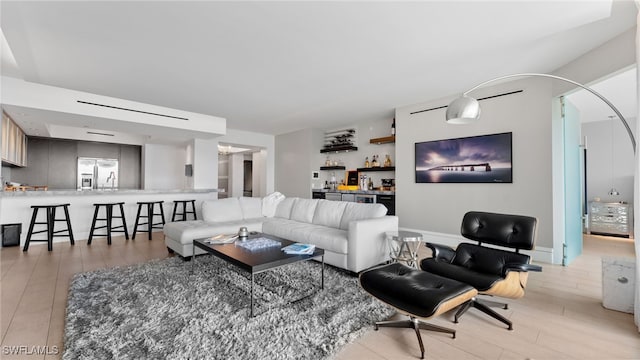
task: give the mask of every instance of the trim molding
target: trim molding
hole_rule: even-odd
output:
[[[470,242],[460,235],[455,235],[451,234],[434,232],[417,229],[405,228],[400,228],[399,230],[409,231],[421,233],[425,242],[430,242],[443,244],[455,248],[460,242]],[[553,249],[545,247],[535,247],[534,250],[528,251],[522,251],[522,253],[529,255],[533,261],[552,264],[553,262]],[[487,244],[484,246],[499,248],[499,247]]]

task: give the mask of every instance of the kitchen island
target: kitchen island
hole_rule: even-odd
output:
[[[83,240],[88,238],[94,213],[93,203],[124,202],[125,217],[130,236],[132,235],[137,211],[137,201],[164,201],[165,222],[171,221],[174,200],[196,200],[196,211],[199,219],[201,216],[201,203],[205,200],[217,199],[218,189],[157,190],[117,189],[115,190],[87,190],[83,191],[73,190],[25,191],[0,192],[0,224],[22,224],[21,247],[25,241],[32,213],[31,206],[36,205],[59,204],[69,203],[69,214],[75,239]],[[54,238],[54,242],[69,242],[68,238],[64,237]],[[38,214],[40,221],[44,221],[44,216],[40,218],[42,214]],[[42,225],[33,230],[44,229]],[[37,234],[38,238],[42,238],[44,234]],[[93,241],[101,241],[100,236]],[[119,225],[117,218],[114,225]],[[146,235],[139,238],[146,240]],[[98,222],[97,226],[105,224]],[[99,233],[105,233],[103,228]],[[62,227],[61,222],[57,224]]]

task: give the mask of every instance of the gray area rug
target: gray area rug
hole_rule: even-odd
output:
[[[255,317],[249,318],[249,301],[250,281],[247,273],[213,256],[198,256],[195,271],[191,274],[191,264],[176,257],[132,266],[94,271],[76,275],[70,286],[67,308],[63,359],[324,359],[332,356],[344,346],[372,328],[372,323],[393,315],[393,310],[372,298],[360,288],[357,278],[325,265],[325,289],[320,291],[320,264],[312,261],[295,264],[256,275],[255,297],[260,305],[254,308]],[[288,302],[306,295],[307,297],[292,303]]]

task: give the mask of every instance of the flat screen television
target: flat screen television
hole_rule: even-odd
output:
[[[512,183],[512,132],[450,139],[440,140],[415,143],[415,183]]]

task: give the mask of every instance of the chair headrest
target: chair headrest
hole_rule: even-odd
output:
[[[461,230],[461,235],[470,240],[511,248],[529,250],[533,249],[535,240],[537,235],[537,220],[535,217],[494,213],[472,211],[466,213],[462,221]]]

